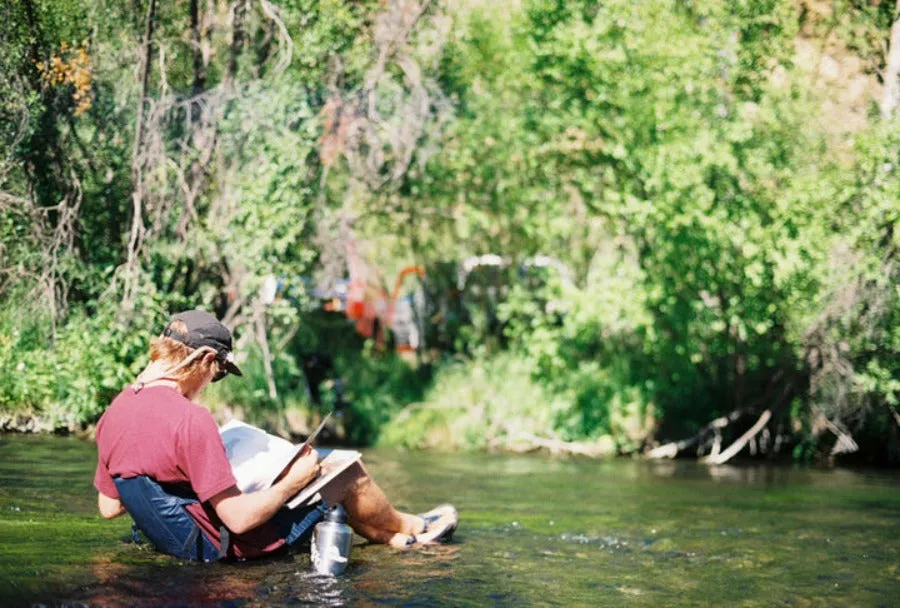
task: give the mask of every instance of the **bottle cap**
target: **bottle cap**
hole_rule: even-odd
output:
[[[340,503],[329,508],[324,517],[325,521],[339,523],[346,523],[347,517],[346,512]]]

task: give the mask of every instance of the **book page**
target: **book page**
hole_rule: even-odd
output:
[[[226,451],[226,455],[231,465],[239,489],[243,492],[250,493],[268,488],[295,457],[303,445],[293,444],[286,440],[268,433],[256,427],[237,420],[233,420],[219,428]]]
[[[249,493],[269,488],[306,444],[295,445],[286,440],[268,433],[259,428],[237,420],[233,420],[220,427],[223,443],[239,489],[243,492]],[[333,479],[347,468],[360,459],[361,453],[351,450],[326,450],[316,449],[320,456],[320,471],[318,476],[285,505],[290,509],[312,504],[320,499],[320,490]]]
[[[319,493],[322,488],[343,471],[360,459],[361,453],[356,451],[348,450],[333,450],[320,460],[320,471],[318,477],[305,487],[292,499],[286,503],[287,507],[293,509],[299,506],[305,506],[318,501],[321,497]]]

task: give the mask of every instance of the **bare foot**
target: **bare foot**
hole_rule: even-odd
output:
[[[416,543],[416,537],[412,535],[400,533],[395,533],[388,542],[389,546],[398,549],[405,549]]]

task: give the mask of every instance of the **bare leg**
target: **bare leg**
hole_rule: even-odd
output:
[[[422,518],[396,510],[383,492],[370,476],[362,463],[358,462],[342,473],[322,491],[323,497],[328,504],[341,503],[347,511],[350,525],[357,532],[372,542],[388,544],[400,547],[406,546],[410,537],[423,531],[424,525]]]

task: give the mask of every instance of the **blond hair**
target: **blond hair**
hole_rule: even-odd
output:
[[[181,392],[186,395],[194,394],[211,371],[218,371],[221,364],[215,359],[204,363],[203,356],[197,356],[182,366],[181,364],[195,354],[197,350],[206,350],[214,352],[210,347],[203,347],[199,349],[194,349],[169,337],[160,336],[151,340],[150,347],[150,362],[161,362],[166,369],[173,369],[165,376],[177,383]],[[181,334],[187,334],[188,330],[183,321],[173,320],[169,326],[172,331]]]

